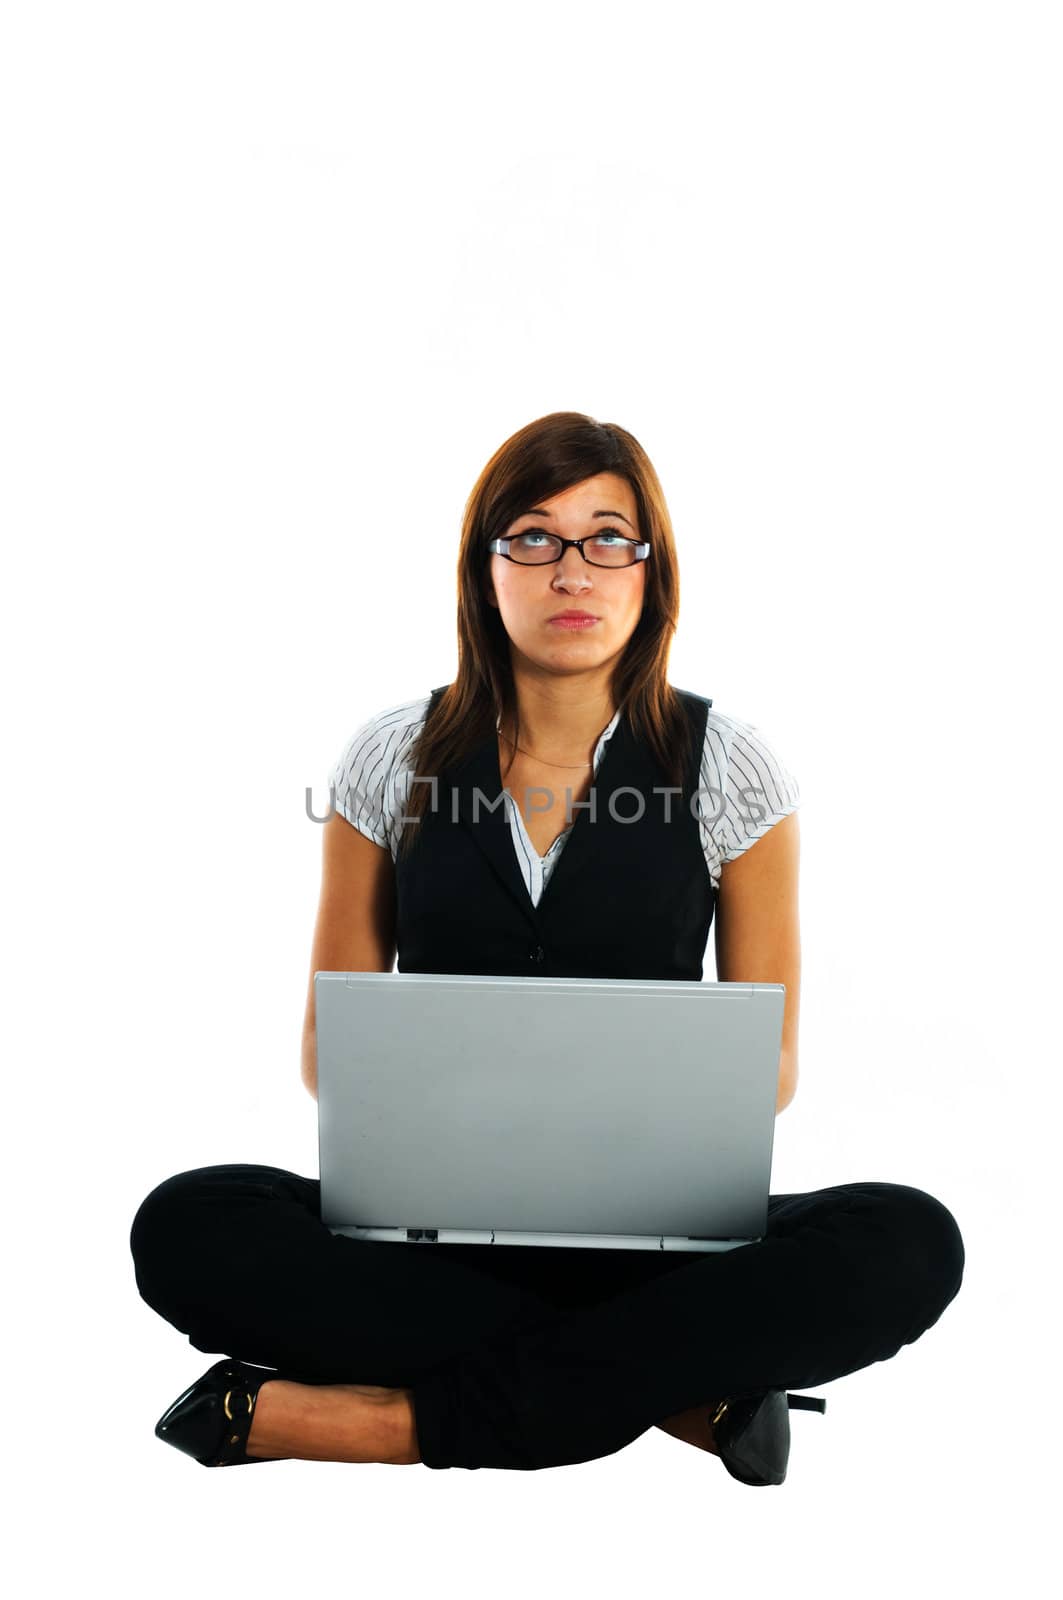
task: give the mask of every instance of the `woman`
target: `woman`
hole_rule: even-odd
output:
[[[713,917],[718,980],[784,982],[786,995],[777,1113],[796,1092],[799,964],[797,786],[754,729],[667,685],[665,667],[678,613],[679,575],[666,501],[650,460],[629,432],[576,413],[554,413],[518,431],[487,464],[466,507],[459,559],[459,664],[454,684],[372,718],[349,742],[332,777],[338,807],[324,827],[322,880],[303,1042],[302,1080],[316,1097],[313,971],[431,971],[698,979]],[[781,1484],[787,1472],[789,1404],[823,1410],[823,1400],[787,1395],[890,1358],[934,1323],[961,1286],[965,1252],[954,1217],[939,1200],[913,1187],[868,1182],[770,1198],[767,1235],[754,1244],[715,1254],[462,1245],[415,1249],[334,1235],[320,1222],[319,1182],[280,1169],[238,1163],[177,1173],[148,1194],[133,1222],[131,1242],[140,1294],[200,1350],[229,1352],[163,1414],[155,1433],[209,1466],[283,1458],[530,1470],[617,1452],[653,1425],[718,1456],[745,1484]],[[682,802],[666,817],[657,805],[621,826],[608,808],[587,813],[592,789],[679,790]],[[486,827],[444,800],[478,785],[489,804],[504,787],[505,826]]]

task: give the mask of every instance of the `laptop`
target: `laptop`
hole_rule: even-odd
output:
[[[319,971],[315,973],[321,1215],[331,1232],[359,1239],[422,1244],[458,1243],[695,1251],[727,1250],[759,1240],[766,1232],[785,991],[783,984]]]

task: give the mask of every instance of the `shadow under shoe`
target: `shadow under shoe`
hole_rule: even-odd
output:
[[[173,1402],[155,1426],[155,1436],[191,1456],[202,1465],[212,1467],[257,1463],[275,1458],[247,1456],[245,1449],[259,1388],[266,1382],[282,1376],[276,1369],[260,1367],[226,1357],[217,1363]]]
[[[781,1389],[771,1389],[727,1398],[719,1403],[710,1417],[716,1449],[729,1473],[744,1484],[756,1486],[781,1485],[786,1477],[790,1443],[789,1409],[802,1409],[826,1412],[826,1399],[789,1393]]]

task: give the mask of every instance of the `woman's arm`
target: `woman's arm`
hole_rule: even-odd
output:
[[[392,971],[396,957],[395,882],[393,861],[389,850],[374,843],[335,811],[323,828],[322,881],[312,952],[309,988],[302,1040],[302,1081],[313,1097],[317,1099],[316,1027],[313,979],[315,971]]]
[[[797,812],[792,812],[775,824],[741,856],[722,865],[715,921],[716,978],[722,982],[769,982],[785,984],[786,991],[776,1115],[790,1103],[796,1090],[798,1075],[798,1028],[800,973],[800,941],[798,904],[799,832]]]

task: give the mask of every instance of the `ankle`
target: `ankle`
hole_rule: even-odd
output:
[[[355,1384],[309,1385],[273,1379],[261,1386],[246,1447],[247,1455],[269,1459],[300,1459],[357,1463],[412,1464],[420,1462],[410,1391]]]
[[[714,1454],[719,1454],[711,1421],[717,1408],[717,1401],[687,1409],[658,1421],[656,1426],[677,1439]]]
[[[376,1447],[379,1453],[374,1459],[389,1464],[416,1464],[420,1462],[411,1390],[362,1385],[336,1385],[336,1389],[346,1394],[357,1396],[362,1404],[368,1407],[376,1425]]]

